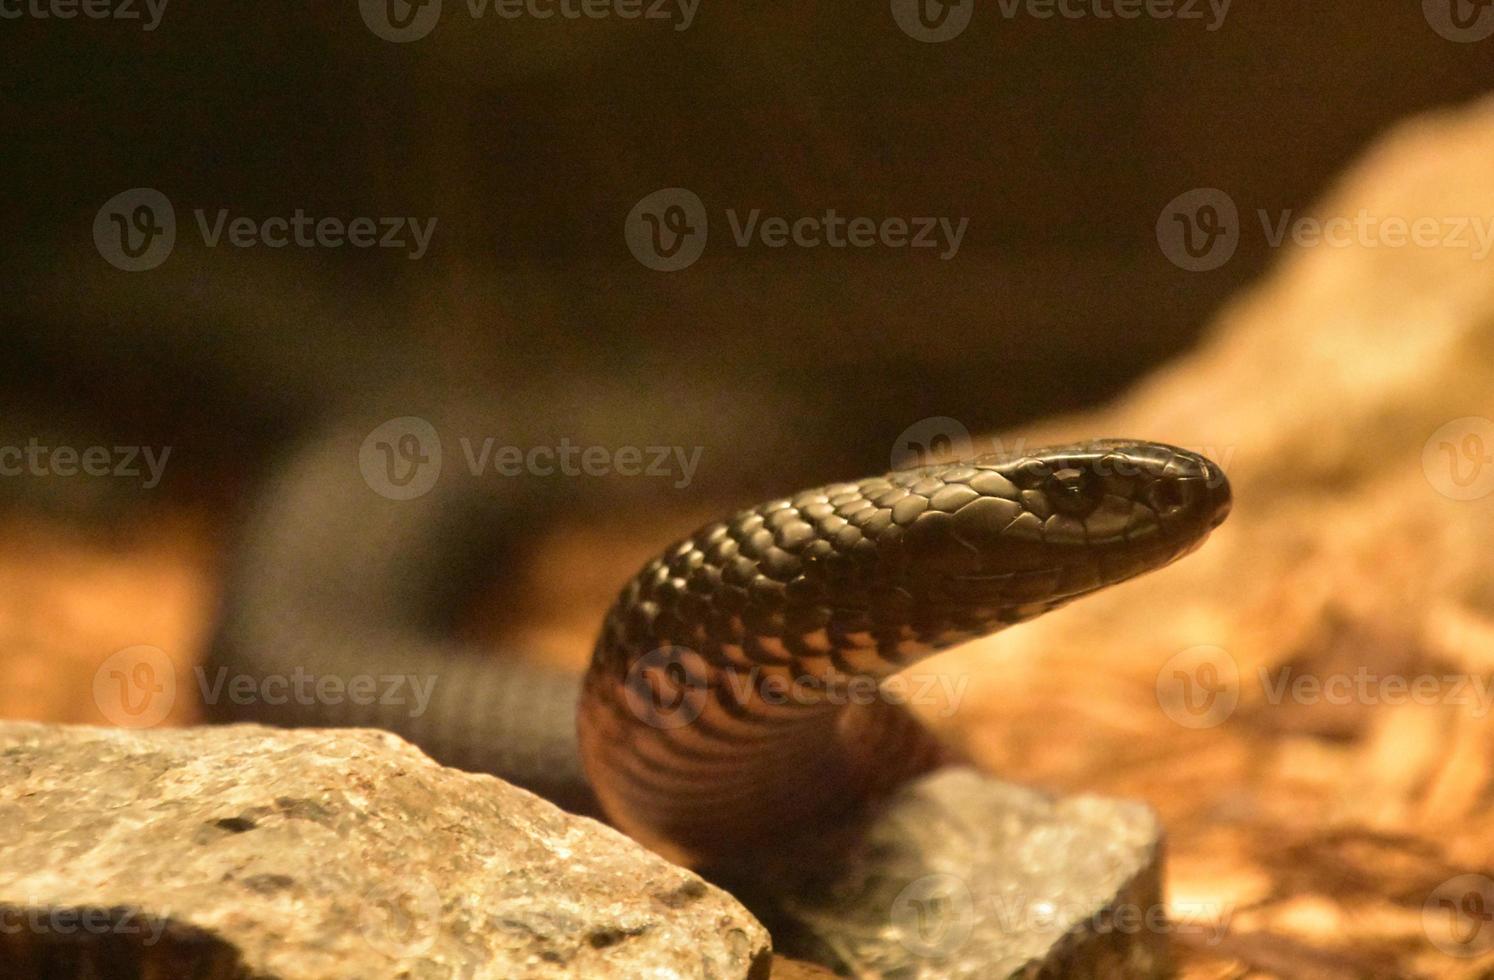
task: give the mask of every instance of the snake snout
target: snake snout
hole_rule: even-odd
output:
[[[1151,456],[1152,478],[1142,500],[1153,512],[1158,520],[1176,536],[1190,539],[1202,537],[1223,523],[1232,508],[1232,494],[1229,482],[1220,466],[1205,456],[1175,447],[1155,445]],[[1156,450],[1165,451],[1166,455],[1159,459]]]

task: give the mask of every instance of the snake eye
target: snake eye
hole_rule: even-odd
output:
[[[1103,488],[1098,476],[1087,469],[1067,467],[1054,471],[1046,481],[1044,489],[1054,509],[1059,512],[1070,515],[1083,515],[1093,509],[1102,495]]]

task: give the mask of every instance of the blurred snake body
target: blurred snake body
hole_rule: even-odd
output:
[[[482,549],[507,546],[514,509],[490,513],[465,494],[414,501],[381,500],[345,478],[354,451],[344,439],[300,453],[273,484],[250,526],[213,651],[214,661],[235,671],[262,674],[306,666],[343,676],[374,672],[433,676],[437,684],[422,714],[374,704],[214,705],[217,717],[296,725],[374,725],[398,731],[447,764],[495,773],[578,811],[597,813],[658,852],[695,867],[739,858],[764,838],[832,820],[942,760],[945,751],[903,706],[877,694],[879,683],[940,649],[986,635],[1169,563],[1199,546],[1230,509],[1229,487],[1217,465],[1191,452],[1158,443],[1104,441],[911,469],[802,491],[707,525],[650,562],[626,584],[606,617],[584,679],[459,647],[445,634],[453,594],[467,586]]]

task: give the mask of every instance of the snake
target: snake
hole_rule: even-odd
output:
[[[754,852],[767,838],[839,819],[953,756],[903,702],[885,695],[893,678],[938,651],[994,633],[1164,566],[1198,548],[1231,510],[1230,486],[1220,467],[1202,455],[1165,443],[1109,439],[919,465],[788,494],[705,525],[661,553],[625,582],[605,618],[584,672],[545,666],[455,637],[452,618],[499,554],[569,503],[568,486],[540,480],[493,482],[450,473],[419,499],[387,499],[359,475],[359,444],[372,427],[368,418],[332,428],[291,452],[251,507],[210,645],[205,676],[285,677],[299,671],[348,681],[340,696],[216,698],[205,707],[210,719],[294,726],[374,726],[397,732],[445,764],[498,776],[582,815],[601,817],[649,848],[688,867],[710,867]],[[407,679],[400,697],[382,697],[380,680]],[[421,677],[430,681],[426,699],[412,707],[409,692]],[[350,696],[357,675],[373,679],[361,700]]]

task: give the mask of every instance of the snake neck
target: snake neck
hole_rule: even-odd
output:
[[[1051,450],[1017,460],[980,460],[833,484],[761,505],[704,527],[648,564],[624,587],[604,623],[585,681],[578,719],[582,762],[606,814],[632,836],[683,864],[725,860],[764,837],[833,817],[931,764],[940,754],[934,739],[881,686],[887,678],[938,651],[1040,615],[1075,598],[1163,565],[1194,548],[1222,517],[1229,498],[1206,486],[1212,464],[1169,446],[1099,443]]]

